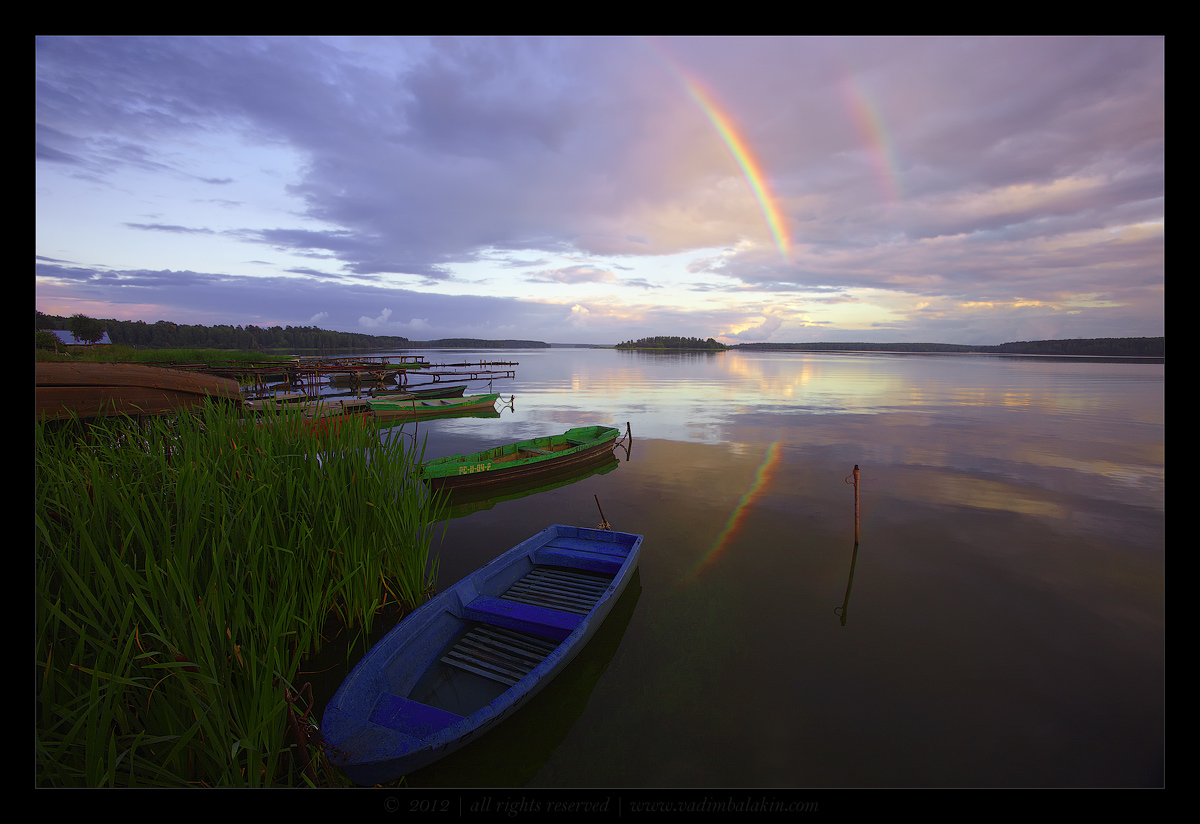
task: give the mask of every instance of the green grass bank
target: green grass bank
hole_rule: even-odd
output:
[[[264,425],[245,419],[235,410],[212,405],[197,413],[135,421],[126,417],[35,425],[36,729],[36,784],[44,787],[181,786],[237,787],[300,786],[311,783],[289,743],[288,691],[295,693],[300,661],[321,645],[322,632],[331,625],[366,633],[374,615],[386,606],[415,607],[430,593],[437,570],[429,568],[429,550],[441,514],[414,480],[424,449],[400,431],[385,441],[371,424],[342,426],[334,438],[319,438],[294,419]],[[318,746],[309,752],[320,763]]]

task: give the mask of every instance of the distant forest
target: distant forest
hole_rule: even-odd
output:
[[[211,326],[178,324],[163,320],[153,323],[99,319],[112,344],[155,349],[228,349],[249,351],[286,349],[322,351],[327,350],[373,350],[399,348],[538,348],[550,346],[543,342],[514,340],[492,341],[458,338],[416,342],[401,336],[383,336],[326,330],[309,326],[274,326],[270,327],[221,325]],[[71,318],[35,312],[35,330],[70,330]]]
[[[706,340],[690,337],[655,336],[620,343],[614,348],[621,349],[652,349],[675,350],[709,350],[722,351],[730,348],[710,337]]]
[[[1048,340],[1012,342],[995,345],[968,345],[925,343],[758,343],[740,344],[735,348],[751,350],[786,351],[875,351],[927,353],[981,353],[1059,355],[1118,356],[1165,357],[1165,337],[1107,338]]]
[[[528,340],[491,340],[460,338],[450,338],[428,341],[411,341],[404,345],[404,348],[550,348],[550,344],[545,342]]]
[[[550,348],[549,343],[527,340],[489,340],[466,338],[413,341],[401,336],[380,336],[361,333],[331,331],[309,326],[274,326],[270,327],[221,325],[211,326],[178,324],[163,320],[153,323],[98,319],[113,344],[151,348],[266,350],[308,350],[312,351],[444,348]],[[959,353],[1165,357],[1165,337],[1107,338],[1025,341],[979,346],[933,343],[869,343],[865,342],[767,343],[750,343],[727,346],[710,337],[705,340],[693,337],[654,336],[617,344],[616,349],[723,351],[729,349],[780,351],[833,351]],[[71,318],[35,312],[35,330],[70,330]]]

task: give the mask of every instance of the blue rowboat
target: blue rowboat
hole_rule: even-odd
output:
[[[379,641],[349,674],[324,710],[321,731],[331,762],[359,785],[386,783],[441,758],[482,735],[515,712],[554,678],[592,637],[625,588],[636,569],[643,536],[605,530],[553,525],[508,551],[419,607]]]

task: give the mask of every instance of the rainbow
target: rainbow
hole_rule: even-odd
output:
[[[859,133],[860,137],[872,160],[880,186],[885,198],[891,202],[899,201],[902,196],[899,170],[893,145],[879,110],[865,89],[852,73],[846,73],[843,84],[843,96]]]
[[[683,82],[690,95],[699,105],[714,126],[736,161],[761,209],[775,244],[785,262],[789,259],[791,242],[787,227],[776,198],[769,188],[761,165],[754,156],[746,139],[736,130],[730,117],[718,107],[712,98],[696,80],[683,76]]]
[[[690,76],[666,53],[665,48],[648,39],[642,40],[678,79],[712,124],[734,158],[762,212],[774,243],[785,263],[790,259],[791,241],[785,218],[781,211],[776,197],[769,187],[761,164],[754,155],[748,142],[736,127],[730,115],[719,106],[714,97],[697,78]]]
[[[749,489],[740,499],[727,521],[712,549],[703,556],[687,577],[693,579],[722,554],[745,521],[747,510],[751,504],[761,497],[773,478],[774,473],[781,460],[781,441],[776,441],[769,445],[763,460],[756,471],[754,479]]]

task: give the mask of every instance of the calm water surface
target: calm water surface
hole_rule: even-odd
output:
[[[763,353],[656,355],[608,350],[508,350],[502,359],[519,361],[515,380],[496,381],[493,390],[516,397],[498,418],[444,420],[419,425],[431,456],[464,452],[593,423],[631,429],[632,446],[611,470],[541,493],[480,505],[452,521],[437,547],[442,588],[551,523],[597,526],[602,512],[615,529],[645,534],[639,578],[596,640],[564,675],[518,715],[470,747],[408,778],[411,787],[506,787],[1160,786],[1164,781],[1164,365],[1003,357]],[[854,547],[854,488],[844,481],[860,465],[861,541]],[[488,352],[446,353],[445,361],[501,358]]]

